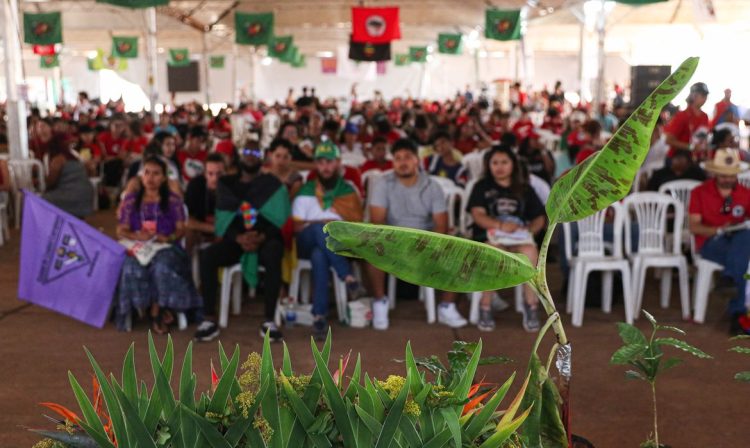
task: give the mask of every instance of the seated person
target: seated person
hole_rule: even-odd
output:
[[[262,150],[247,149],[242,151],[239,162],[240,174],[220,178],[217,186],[216,209],[216,232],[222,239],[201,251],[199,256],[201,285],[204,302],[204,319],[194,335],[197,341],[211,341],[219,335],[219,329],[215,322],[219,278],[218,271],[220,267],[228,267],[243,262],[243,277],[253,286],[257,279],[257,265],[262,265],[265,269],[263,287],[264,319],[259,331],[262,338],[268,332],[272,341],[279,341],[284,336],[273,322],[282,279],[282,258],[284,250],[281,228],[288,218],[290,206],[286,188],[274,175],[261,172],[263,156]]]
[[[94,128],[88,125],[78,125],[78,139],[76,147],[80,159],[86,167],[88,174],[93,177],[98,176],[99,172],[99,167],[102,157],[102,153],[101,148],[95,140],[95,132]]]
[[[661,168],[653,173],[648,182],[647,190],[654,191],[658,191],[660,186],[668,182],[678,180],[691,180],[704,181],[706,178],[706,174],[698,165],[693,162],[690,151],[681,149],[675,151],[672,157],[670,165]]]
[[[126,117],[118,113],[111,117],[109,123],[108,130],[101,133],[97,136],[97,141],[103,149],[103,162],[102,169],[104,186],[118,189],[121,185],[122,176],[126,166],[125,161],[127,158],[128,129]]]
[[[329,250],[326,245],[326,236],[322,228],[327,222],[343,220],[357,222],[362,221],[362,202],[356,189],[340,176],[341,155],[337,146],[328,142],[317,146],[314,156],[317,174],[316,179],[308,182],[301,188],[293,203],[292,212],[297,240],[297,253],[300,258],[309,259],[312,263],[313,293],[314,336],[316,340],[324,340],[328,331],[327,319],[329,299],[328,279],[331,266],[335,270],[338,277],[346,283],[350,291],[357,292],[359,285],[346,258]]]
[[[449,134],[443,131],[438,131],[434,138],[434,148],[435,154],[427,157],[423,160],[423,165],[428,174],[443,177],[450,179],[457,185],[462,187],[466,184],[468,177],[468,172],[462,164],[461,159],[455,157],[454,152]]]
[[[474,221],[472,232],[474,240],[488,242],[488,232],[495,229],[510,234],[520,231],[527,231],[530,238],[545,226],[545,208],[523,176],[517,157],[510,147],[499,145],[493,147],[485,156],[485,175],[474,187],[470,195],[467,207]],[[530,332],[539,331],[540,323],[538,314],[539,300],[534,291],[529,285],[524,284],[524,295],[523,328]],[[483,331],[492,331],[495,325],[491,309],[492,292],[483,292],[480,304],[480,317],[478,328]],[[536,266],[538,255],[536,245],[531,241],[522,244],[506,246],[496,246],[505,250],[522,254],[528,258],[532,266]]]
[[[304,181],[300,173],[292,165],[292,153],[295,147],[287,140],[280,138],[272,141],[268,149],[267,154],[268,164],[266,168],[268,172],[277,177],[286,187],[289,193],[290,198],[294,198]]]
[[[341,165],[339,169],[340,173],[344,180],[348,181],[350,183],[356,188],[360,195],[364,195],[364,189],[362,183],[361,174],[359,169],[355,167],[351,166]],[[313,163],[312,170],[308,173],[306,181],[308,181],[316,179],[317,173],[315,169],[315,165]],[[324,144],[331,141],[327,140],[317,145],[316,150],[320,144]]]
[[[136,192],[127,194],[122,201],[118,210],[117,237],[144,242],[170,243],[170,247],[158,250],[147,266],[143,266],[135,257],[127,257],[123,266],[117,295],[116,322],[119,329],[124,329],[126,320],[132,309],[142,312],[147,309],[152,320],[152,330],[160,335],[167,332],[174,319],[171,311],[186,311],[201,307],[202,301],[193,284],[188,256],[178,243],[185,233],[184,223],[185,219],[182,200],[167,187],[166,164],[160,158],[152,157],[144,161],[144,169],[141,177],[142,187]]]
[[[576,154],[575,161],[576,165],[580,164],[593,154],[604,146],[604,142],[601,135],[602,130],[602,126],[597,120],[588,120],[582,127],[583,137],[577,142],[579,150]]]
[[[42,194],[42,198],[63,210],[81,219],[93,214],[93,198],[94,192],[85,166],[71,149],[65,136],[56,133],[50,141],[48,146],[49,168],[45,181],[46,191]]]
[[[402,139],[395,142],[392,149],[394,168],[393,172],[387,174],[374,186],[370,206],[370,215],[372,224],[384,224],[443,233],[448,232],[448,214],[446,201],[441,187],[426,174],[419,170],[420,161],[416,144],[411,139]],[[385,274],[373,266],[368,265],[374,295],[373,310],[373,328],[383,330],[388,329],[388,318],[389,302],[384,290]],[[441,303],[438,307],[438,321],[451,327],[458,328],[465,326],[468,322],[459,313],[454,302],[456,294],[444,291]]]
[[[225,164],[224,159],[220,154],[212,153],[207,157],[205,170],[204,174],[195,177],[188,184],[184,198],[188,211],[188,221],[186,227],[186,252],[191,255],[193,247],[205,241],[213,241],[215,226],[214,214],[216,206],[216,192],[219,178],[223,176],[225,171]]]
[[[555,171],[555,162],[551,153],[544,146],[541,142],[537,133],[532,130],[528,137],[521,142],[518,152],[519,157],[526,162],[529,173],[534,175],[544,180],[548,185],[552,185],[552,181]]]
[[[205,166],[205,161],[208,155],[207,147],[208,135],[206,129],[201,125],[196,125],[191,128],[186,141],[185,147],[181,150],[177,151],[177,158],[179,162],[179,168],[182,175],[182,181],[186,184],[193,178],[203,173]]]
[[[370,151],[372,158],[364,163],[360,168],[362,174],[370,170],[374,170],[385,171],[393,169],[393,162],[387,158],[388,149],[387,138],[380,136],[373,139]]]
[[[729,302],[729,311],[732,315],[732,332],[739,331],[739,318],[746,313],[746,299],[744,275],[747,271],[750,258],[750,230],[725,231],[729,226],[745,222],[750,216],[750,190],[738,183],[738,174],[742,169],[738,151],[731,149],[721,149],[716,151],[714,159],[706,163],[706,170],[715,176],[692,190],[689,205],[689,230],[694,234],[696,249],[703,258],[724,265],[723,275],[732,281],[737,289],[736,297]],[[750,332],[750,328],[742,328],[746,332]]]

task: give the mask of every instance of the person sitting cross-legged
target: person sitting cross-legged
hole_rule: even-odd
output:
[[[448,214],[446,201],[441,187],[425,173],[419,171],[420,161],[416,144],[412,140],[404,138],[395,142],[392,148],[393,162],[394,169],[379,180],[374,187],[370,207],[370,215],[372,224],[385,224],[431,231],[439,233],[446,233],[448,229]],[[368,265],[375,300],[373,304],[373,328],[380,330],[387,330],[389,323],[388,318],[389,302],[384,291],[384,273],[373,266]],[[438,310],[438,321],[451,327],[457,328],[465,326],[468,322],[459,314],[454,302],[456,293],[444,292]]]
[[[351,270],[349,263],[343,256],[335,254],[326,247],[326,237],[322,227],[328,222],[340,220],[358,222],[362,220],[362,203],[356,188],[344,179],[340,174],[341,160],[340,149],[330,141],[317,145],[314,154],[314,162],[317,176],[303,185],[293,203],[292,212],[297,239],[297,253],[300,258],[309,259],[312,265],[313,293],[314,337],[318,340],[325,339],[328,329],[327,318],[329,299],[328,288],[329,268],[333,268],[339,278],[346,282],[348,291],[355,293],[359,290],[359,284]]]

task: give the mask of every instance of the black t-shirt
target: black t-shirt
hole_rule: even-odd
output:
[[[467,206],[467,210],[470,214],[472,207],[483,207],[489,217],[497,220],[513,216],[527,223],[545,213],[544,206],[532,188],[527,185],[524,190],[522,197],[518,198],[509,188],[500,186],[491,178],[484,178],[476,183],[471,192]],[[486,241],[486,230],[474,224],[472,230],[474,240]]]
[[[704,181],[706,178],[706,174],[700,167],[693,165],[688,168],[681,176],[677,176],[669,167],[664,167],[653,172],[648,182],[647,190],[652,191],[658,191],[659,187],[665,183],[677,180],[689,180]]]
[[[201,175],[192,179],[188,184],[184,198],[184,201],[188,209],[189,216],[204,222],[213,222],[213,218],[216,206],[216,190],[212,191],[208,190],[205,176]]]

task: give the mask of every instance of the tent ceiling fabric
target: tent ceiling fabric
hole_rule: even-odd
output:
[[[351,28],[350,7],[358,3],[351,0],[282,0],[274,1],[240,0],[235,10],[246,12],[274,11],[276,34],[293,34],[303,54],[313,54],[320,51],[336,51],[337,46],[346,45]],[[97,48],[108,48],[111,34],[134,35],[145,36],[145,22],[142,10],[130,10],[88,0],[21,1],[24,11],[63,11],[65,49],[69,52],[91,51]],[[402,28],[402,39],[393,43],[394,52],[405,51],[409,45],[421,45],[434,43],[438,33],[460,31],[467,33],[484,24],[485,0],[370,0],[365,2],[366,6],[399,5]],[[194,53],[202,50],[201,32],[181,22],[174,15],[189,15],[190,19],[204,25],[216,24],[209,34],[208,45],[211,53],[230,53],[234,39],[233,13],[220,16],[234,5],[234,0],[191,0],[170,2],[169,6],[157,8],[158,44],[160,48],[187,47]],[[675,23],[694,23],[692,1],[671,0],[667,2],[638,7],[617,4],[611,16],[609,24],[638,25],[667,25],[675,16]],[[537,7],[530,10],[529,33],[544,32],[545,27],[559,31],[561,26],[578,27],[577,18],[567,9],[583,0],[536,0]],[[719,23],[750,22],[750,0],[714,0]],[[519,8],[527,4],[526,0],[493,0],[492,4],[499,8]],[[511,44],[485,40],[484,45],[486,49],[504,48]],[[139,44],[145,48],[143,38]]]

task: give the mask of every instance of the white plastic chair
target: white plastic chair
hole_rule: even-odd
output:
[[[566,311],[572,314],[572,324],[578,327],[582,326],[588,275],[594,271],[603,271],[602,294],[602,309],[606,314],[611,312],[612,299],[613,271],[620,271],[622,276],[624,305],[626,322],[633,323],[634,305],[630,264],[623,256],[622,239],[624,212],[622,205],[618,203],[614,203],[609,207],[614,210],[613,239],[611,254],[607,254],[605,250],[609,245],[605,242],[603,233],[607,209],[601,210],[593,215],[576,222],[578,231],[577,254],[573,256],[573,246],[571,228],[572,223],[563,223],[565,257],[569,260],[570,272],[568,281],[567,302]]]
[[[681,202],[668,195],[652,192],[634,193],[624,199],[626,209],[625,222],[626,253],[633,263],[634,289],[636,295],[635,314],[636,318],[640,313],[645,283],[646,272],[649,267],[663,268],[661,280],[661,307],[667,308],[669,303],[672,273],[671,268],[677,268],[679,274],[680,294],[683,319],[689,319],[690,313],[687,260],[681,252],[681,232],[673,232],[671,250],[667,250],[666,238],[667,222],[667,213],[670,208],[674,208],[674,229],[682,229],[685,211]],[[638,247],[636,252],[632,251],[630,210],[634,211],[639,233]]]
[[[89,180],[91,184],[94,191],[93,198],[93,210],[95,211],[99,210],[99,187],[101,183],[102,177],[90,177]]]
[[[750,188],[750,171],[745,171],[738,174],[738,182],[742,185],[746,187]]]
[[[369,223],[369,207],[375,186],[386,174],[393,170],[382,171],[372,169],[374,170],[369,170],[362,174],[361,180],[366,192],[364,207],[364,221]]]
[[[22,200],[23,193],[21,190],[25,189],[40,194],[45,191],[45,176],[46,172],[41,161],[34,159],[14,159],[8,161],[8,165],[11,183],[12,192],[14,203],[15,224],[16,228],[20,228]],[[35,170],[37,178],[37,188],[34,184],[34,174]]]
[[[7,209],[9,197],[7,192],[0,192],[0,246],[4,245],[5,241],[10,240],[10,232],[8,214],[8,209]]]
[[[228,322],[230,296],[232,305],[232,315],[239,315],[241,311],[243,277],[241,264],[238,263],[232,266],[225,267],[223,271],[220,294],[219,326],[226,329]],[[258,273],[265,272],[264,266],[258,266]]]
[[[466,209],[472,191],[475,185],[481,178],[471,178],[465,187],[461,210],[459,217],[459,234],[465,237],[470,237],[470,226],[473,222],[471,214]]]
[[[480,302],[481,302],[482,292],[473,292],[470,296],[470,307],[469,320],[471,324],[477,324],[479,320]],[[523,285],[517,285],[514,289],[514,301],[515,311],[519,313],[523,313],[523,305],[524,297],[523,293],[524,289]]]
[[[429,177],[440,186],[444,194],[446,200],[448,212],[448,229],[455,229],[456,225],[454,213],[457,202],[459,207],[463,206],[464,189],[454,183],[453,180],[443,177],[432,175]]]
[[[289,296],[299,299],[300,303],[309,303],[310,297],[310,287],[311,285],[310,276],[306,276],[305,280],[307,287],[302,289],[302,275],[303,273],[312,271],[312,264],[310,260],[304,259],[298,259],[297,264],[292,274],[289,290]],[[332,277],[336,302],[337,314],[340,322],[344,323],[348,323],[347,308],[347,289],[346,284],[343,280],[339,279],[334,269],[330,268]],[[277,324],[280,324],[280,314],[279,315]]]
[[[427,316],[427,322],[432,325],[436,320],[435,290],[432,288],[421,286],[419,288],[419,299],[424,302]],[[396,299],[396,277],[392,275],[388,275],[388,283],[387,294],[389,301],[389,308],[394,310]]]
[[[469,178],[472,180],[480,179],[483,175],[484,167],[484,156],[487,150],[486,149],[472,152],[464,155],[461,161],[464,166],[469,174]]]
[[[659,187],[658,192],[664,194],[668,194],[670,195],[681,203],[686,214],[689,208],[689,202],[691,191],[701,183],[700,181],[692,180],[677,180],[664,183]],[[681,240],[684,247],[690,244],[690,236],[688,228],[688,219],[684,219],[683,221]]]

